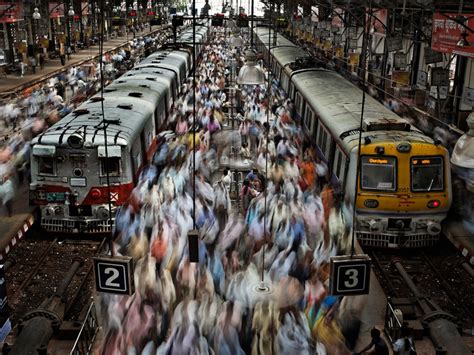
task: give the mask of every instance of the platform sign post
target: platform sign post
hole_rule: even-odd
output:
[[[369,293],[370,279],[370,258],[366,255],[358,255],[352,256],[348,255],[331,257],[330,264],[331,269],[330,276],[330,294],[343,296],[348,295],[360,295]]]
[[[94,269],[96,285],[96,291],[99,292],[109,293],[123,295],[132,295],[134,292],[132,257],[120,256],[111,257],[109,256],[94,257]]]

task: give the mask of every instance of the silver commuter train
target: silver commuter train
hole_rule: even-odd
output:
[[[265,61],[270,50],[270,65],[273,74],[295,104],[296,112],[301,121],[310,140],[317,149],[319,155],[328,165],[332,180],[340,185],[346,196],[353,202],[357,182],[356,233],[360,242],[365,245],[380,247],[420,247],[437,243],[441,230],[441,223],[446,216],[452,201],[450,166],[448,151],[370,96],[366,96],[361,152],[360,176],[356,174],[358,154],[358,139],[360,122],[362,90],[335,72],[315,67],[306,52],[278,34],[272,33],[269,49],[269,28],[260,27],[255,30],[257,45]],[[299,68],[297,62],[307,64]]]
[[[102,101],[100,94],[93,96],[74,111],[32,140],[30,203],[40,207],[42,228],[50,232],[76,233],[100,233],[110,231],[108,201],[112,202],[114,214],[117,207],[126,201],[136,183],[142,169],[152,158],[159,140],[161,130],[165,129],[174,102],[192,68],[192,47],[184,45],[170,45],[152,54],[131,70],[105,88]],[[196,50],[198,56],[208,38],[209,26],[201,25],[196,27],[196,41],[201,43]],[[177,37],[177,43],[188,42],[193,30],[188,28]],[[107,185],[107,169],[110,181],[110,191]],[[102,117],[102,104],[106,116]]]

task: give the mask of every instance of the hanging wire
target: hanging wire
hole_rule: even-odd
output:
[[[269,118],[271,110],[270,102],[271,98],[270,65],[271,38],[271,33],[272,9],[270,4],[269,9],[269,36],[267,62],[267,96],[268,100],[267,105],[266,121],[267,125],[265,134],[266,138],[265,165],[265,182],[263,187],[264,199],[264,216],[263,221],[264,241],[266,237],[267,213],[267,206],[268,184],[268,150],[269,128]],[[261,283],[265,282],[264,281],[265,262],[265,248],[266,244],[264,243],[262,247],[262,262],[261,279]],[[269,227],[270,233],[271,231]]]
[[[365,88],[366,84],[366,71],[367,65],[366,60],[364,60],[362,70],[362,83],[363,88],[362,93],[362,104],[361,109],[359,130],[357,159],[354,194],[354,199],[352,215],[352,227],[351,250],[351,258],[355,255],[356,215],[358,184],[361,167],[361,150],[362,136],[364,113],[365,110],[366,92]],[[364,16],[364,41],[363,39],[364,47],[362,53],[367,53],[367,48],[369,52],[369,60],[371,55],[372,50],[372,46],[368,47],[369,40],[368,39],[370,27],[366,25],[366,16]],[[369,12],[372,13],[372,0],[369,0]]]
[[[192,132],[193,140],[193,164],[192,162],[193,172],[192,176],[193,182],[193,229],[196,229],[196,179],[195,175],[196,173],[195,169],[196,165],[196,65],[197,61],[196,54],[196,12],[195,10],[196,2],[197,1],[193,0],[192,4],[193,28],[193,90],[193,134]]]
[[[99,18],[100,22],[99,31],[99,48],[100,80],[100,90],[102,121],[104,136],[105,162],[106,177],[107,191],[108,213],[108,222],[110,229],[110,233],[108,237],[110,251],[112,258],[114,255],[113,241],[112,234],[112,223],[113,225],[112,214],[111,189],[110,182],[110,171],[109,173],[110,164],[108,152],[107,126],[105,118],[104,99],[103,95],[105,86],[104,69],[103,57],[104,55],[104,8],[104,1],[100,0],[99,4],[100,14]]]

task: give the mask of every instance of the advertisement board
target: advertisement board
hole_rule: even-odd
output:
[[[12,23],[23,20],[24,13],[23,4],[21,3],[4,2],[0,2],[0,23]]]
[[[435,51],[446,53],[455,54],[474,58],[474,33],[466,29],[466,27],[471,29],[474,28],[474,16],[468,14],[458,15],[460,14],[450,13],[446,14],[438,12],[433,14],[432,37],[431,48]],[[458,43],[462,38],[462,33],[466,33],[466,39],[469,45],[459,46]],[[463,16],[465,20],[464,25],[462,24],[462,17]]]

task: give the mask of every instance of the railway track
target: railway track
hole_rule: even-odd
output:
[[[65,316],[65,320],[77,320],[84,306],[88,304],[93,289],[92,257],[98,255],[102,249],[105,239],[94,241],[74,240],[70,239],[66,240],[52,239],[40,236],[37,228],[32,228],[31,231],[11,253],[10,257],[15,259],[15,265],[9,268],[6,272],[7,287],[11,312],[10,316],[13,326],[17,325],[23,316],[39,307],[45,299],[53,295],[62,279],[74,260],[81,259],[84,263],[74,276],[67,290],[66,295],[67,302]]]
[[[464,257],[446,240],[442,239],[439,245],[421,250],[405,250],[401,251],[383,250],[373,250],[369,252],[375,267],[374,269],[386,294],[395,298],[412,298],[416,297],[397,268],[397,265],[401,265],[411,279],[421,295],[430,299],[444,311],[452,315],[460,329],[473,329],[474,323],[474,286],[471,267],[467,265]]]

